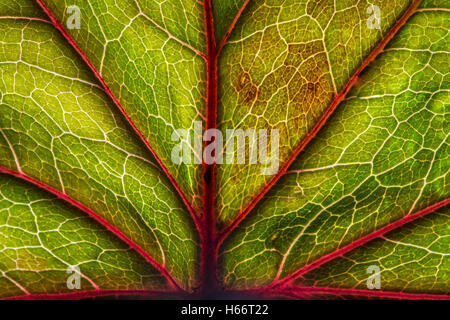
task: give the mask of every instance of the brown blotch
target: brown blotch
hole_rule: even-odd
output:
[[[307,89],[306,102],[308,105],[312,104],[316,96],[316,83],[312,83],[310,81],[307,85]]]
[[[234,86],[240,97],[246,104],[250,104],[253,103],[256,98],[258,94],[258,85],[254,84],[250,75],[247,71],[241,71],[238,76]]]

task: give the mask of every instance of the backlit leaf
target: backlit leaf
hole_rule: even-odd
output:
[[[90,0],[11,0],[0,5],[0,298],[86,297],[123,294],[162,298],[176,295],[208,298],[228,294],[308,299],[387,298],[450,298],[449,139],[450,72],[449,61],[450,4],[443,0],[378,0],[374,1],[292,0]],[[179,129],[186,129],[193,144],[196,127],[219,130],[224,138],[223,149],[216,137],[215,160],[223,156],[223,163],[210,163],[192,143],[188,162],[173,161]],[[259,138],[238,147],[226,132],[254,132]],[[261,131],[268,134],[267,150],[270,161],[264,162],[261,152]],[[73,288],[69,280],[79,275],[80,288]],[[236,163],[238,153],[245,155],[243,163]],[[252,149],[257,155],[251,163]]]

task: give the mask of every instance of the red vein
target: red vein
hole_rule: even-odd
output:
[[[42,0],[36,0],[41,7],[50,19],[55,28],[57,28],[70,44],[78,53],[88,66],[102,85],[105,91],[122,113],[126,120],[138,135],[152,154],[160,166],[164,173],[168,178],[182,199],[194,221],[196,227],[200,232],[200,222],[197,214],[179,186],[175,180],[169,172],[148,141],[131,119],[121,104],[109,88],[107,84],[83,51],[80,48],[49,9]]]
[[[220,53],[222,49],[226,43],[228,38],[235,26],[242,13],[246,7],[250,0],[245,0],[241,7],[240,8],[233,21],[229,28],[225,34],[223,39],[218,48],[217,52]]]
[[[433,294],[415,293],[395,292],[376,290],[347,289],[334,288],[322,287],[289,287],[287,288],[283,288],[282,290],[274,291],[274,293],[285,294],[293,296],[298,298],[299,295],[301,298],[303,294],[320,293],[332,294],[337,295],[356,295],[370,297],[393,298],[415,300],[433,299],[434,300],[450,300],[450,295]]]
[[[39,18],[34,17],[16,16],[0,16],[0,19],[5,19],[22,20],[26,20],[35,21],[44,22],[50,24],[52,24],[51,21]]]
[[[205,189],[203,203],[204,208],[203,221],[202,256],[201,266],[202,278],[202,292],[206,295],[215,290],[217,282],[216,278],[217,262],[215,239],[215,221],[214,212],[215,190],[215,163],[208,165],[203,162],[204,172]],[[211,129],[216,128],[217,104],[217,53],[214,35],[213,17],[211,4],[211,0],[204,0],[204,6],[208,54],[207,57],[207,114],[206,125],[207,129]]]
[[[269,287],[277,287],[282,286],[293,281],[302,275],[320,266],[329,261],[341,256],[346,253],[366,243],[406,224],[424,216],[450,203],[450,198],[447,198],[428,207],[414,214],[406,216],[355,241],[342,248],[328,254],[322,257],[310,264],[303,267],[284,278],[273,282]]]
[[[0,300],[65,300],[90,298],[102,296],[121,295],[128,295],[151,296],[158,296],[171,294],[171,292],[162,291],[142,290],[136,289],[138,290],[102,290],[80,291],[68,293],[52,294],[34,294],[1,298]]]
[[[8,174],[29,182],[55,195],[59,198],[78,208],[87,214],[101,224],[108,230],[117,236],[140,254],[145,260],[151,264],[167,279],[174,289],[181,291],[182,290],[171,276],[165,267],[161,265],[136,243],[115,227],[105,219],[86,206],[70,197],[70,196],[47,185],[23,173],[0,166],[0,173]]]
[[[264,187],[249,204],[221,233],[219,241],[219,244],[231,233],[255,206],[275,184],[286,172],[288,168],[297,157],[299,153],[303,150],[320,130],[337,107],[344,99],[350,90],[356,83],[361,72],[381,53],[389,42],[397,33],[406,22],[410,16],[414,14],[421,0],[414,0],[402,16],[372,51],[364,60],[361,65],[356,71],[339,94],[335,98],[331,104],[314,127],[294,151],[278,172]]]

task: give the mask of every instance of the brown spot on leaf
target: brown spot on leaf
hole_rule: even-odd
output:
[[[246,104],[250,104],[253,103],[256,98],[258,94],[258,87],[254,84],[250,75],[247,71],[243,71],[241,72],[240,72],[235,83],[235,88],[238,93],[240,97]]]

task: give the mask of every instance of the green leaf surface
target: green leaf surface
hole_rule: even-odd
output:
[[[219,85],[219,103],[218,125],[224,133],[229,128],[279,130],[279,167],[283,166],[298,146],[306,137],[333,101],[334,94],[340,92],[358,67],[390,29],[407,5],[409,1],[381,1],[375,2],[385,14],[381,30],[367,28],[365,16],[369,2],[360,0],[356,6],[353,1],[338,1],[335,8],[332,1],[293,1],[270,5],[261,0],[250,3],[229,39],[220,58]],[[264,187],[273,176],[260,174],[262,164],[252,165],[245,164],[220,167],[217,172],[218,187],[217,206],[218,223],[226,225],[250,204],[252,200]],[[245,179],[241,179],[242,173],[245,173]]]
[[[420,219],[397,230],[391,232],[382,237],[372,241],[345,255],[310,272],[305,274],[295,282],[296,285],[305,286],[341,288],[346,289],[367,289],[367,282],[374,273],[367,270],[372,266],[380,268],[380,285],[385,291],[420,293],[439,293],[448,291],[448,287],[450,264],[450,228],[448,222],[450,218],[450,211],[448,207],[436,211],[431,215]]]
[[[13,0],[0,4],[0,298],[85,297],[113,294],[206,297],[250,295],[307,299],[449,298],[450,247],[449,186],[450,77],[449,56],[450,5],[444,0],[377,0],[373,1],[293,0],[122,0]],[[227,130],[279,130],[279,152],[271,151],[276,169],[268,172],[268,163],[250,163],[250,147],[258,149],[257,140],[245,142],[246,163],[198,163],[199,154],[191,154],[190,163],[175,164],[171,154],[180,141],[173,138],[175,130],[187,129],[192,140],[197,123],[203,128],[217,128],[224,136],[224,149],[214,150],[226,158],[244,150],[228,150]],[[67,287],[70,267],[80,269],[81,290]],[[381,289],[368,290],[371,266],[379,267]],[[381,10],[380,28],[368,27],[374,5]],[[68,27],[75,11],[67,10],[76,5],[80,14],[80,28]],[[268,150],[277,143],[269,138]]]
[[[172,133],[178,129],[189,129],[192,135],[195,121],[202,121],[205,116],[205,61],[194,49],[204,53],[206,47],[204,27],[203,8],[200,2],[192,0],[148,1],[135,1],[131,0],[119,1],[109,0],[101,1],[68,0],[64,1],[45,1],[49,8],[64,26],[70,17],[66,9],[73,4],[80,8],[80,29],[67,30],[96,69],[128,115],[173,177],[196,210],[201,212],[201,197],[202,193],[201,174],[201,165],[191,164],[176,165],[171,159],[171,152],[178,142],[171,139]]]
[[[0,89],[2,93],[0,106],[1,148],[0,164],[7,168],[19,171],[65,194],[86,206],[104,218],[150,254],[159,264],[164,265],[187,289],[196,282],[197,235],[189,214],[168,180],[164,176],[151,155],[132,131],[76,53],[49,23],[24,19],[1,19],[0,24]]]
[[[213,3],[213,11],[215,26],[214,24],[215,37],[216,43],[221,43],[229,30],[232,24],[241,8],[245,5],[246,0],[231,0],[227,1],[218,1]]]
[[[0,297],[20,296],[27,294],[58,294],[72,292],[67,286],[68,270],[73,274],[72,267],[78,267],[80,272],[80,287],[84,290],[132,289],[137,290],[151,289],[165,291],[171,289],[168,283],[154,267],[98,223],[79,210],[50,194],[30,184],[0,173],[0,282],[1,288]]]
[[[407,215],[449,197],[449,90],[450,84],[448,60],[449,26],[448,13],[437,10],[420,12],[414,15],[389,46],[368,69],[346,99],[316,138],[290,168],[287,173],[236,232],[228,238],[222,250],[223,279],[230,286],[247,287],[266,285],[283,278],[315,260]],[[416,41],[410,34],[430,34],[427,40]]]

